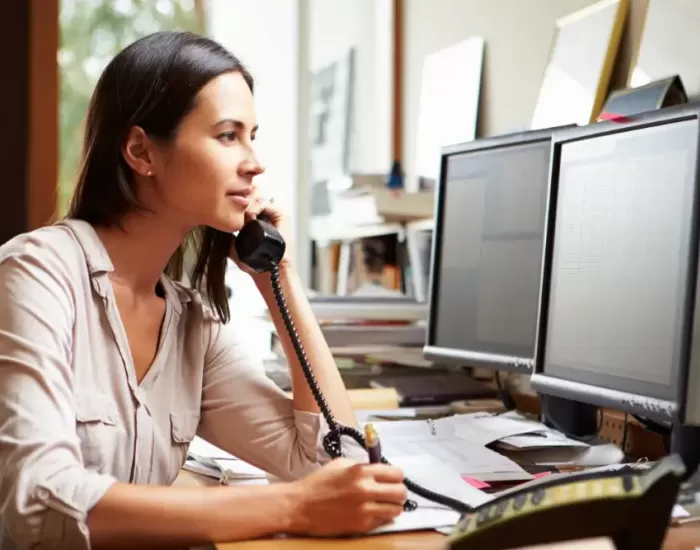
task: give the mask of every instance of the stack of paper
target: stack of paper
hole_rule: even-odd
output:
[[[259,484],[267,483],[267,473],[263,470],[241,460],[196,436],[190,446],[186,463],[183,468],[190,471],[219,479],[222,484],[227,484],[232,481]]]
[[[495,444],[500,447],[506,447],[522,449],[561,447],[587,447],[588,444],[571,439],[540,422],[530,419],[515,411],[501,414],[483,413],[464,414],[452,417],[457,433],[463,438],[486,445]]]
[[[532,480],[533,476],[522,468],[521,464],[597,466],[616,463],[622,460],[621,452],[613,445],[592,445],[571,439],[541,423],[527,418],[516,412],[510,412],[503,414],[479,413],[456,415],[435,420],[407,420],[376,422],[384,455],[393,463],[400,464],[405,458],[418,457],[425,460],[434,459],[453,473],[453,483],[461,486],[458,478],[470,478],[481,482],[520,481]],[[493,448],[509,453],[507,457]]]
[[[405,458],[415,457],[432,458],[437,460],[445,467],[451,467],[455,473],[482,481],[515,481],[532,479],[532,475],[528,473],[514,461],[486,447],[484,442],[473,436],[472,430],[466,428],[472,415],[460,415],[436,420],[420,421],[391,421],[375,423],[381,442],[383,453],[389,461],[398,463]]]
[[[589,444],[566,437],[564,434],[551,430],[507,437],[500,439],[497,443],[498,447],[508,450],[539,450],[557,448],[589,448]]]

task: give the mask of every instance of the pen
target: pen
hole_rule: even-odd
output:
[[[370,464],[382,463],[382,455],[380,442],[376,430],[372,424],[369,423],[365,425],[365,436],[367,448],[369,455],[369,460]]]

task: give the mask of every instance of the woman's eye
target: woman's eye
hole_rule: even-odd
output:
[[[236,136],[235,132],[226,132],[219,135],[218,139],[223,142],[232,142],[236,140]]]

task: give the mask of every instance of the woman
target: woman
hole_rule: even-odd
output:
[[[208,541],[244,539],[281,533],[336,534],[368,531],[400,515],[406,495],[400,471],[390,466],[353,463],[342,459],[330,462],[319,444],[326,427],[303,377],[275,304],[268,275],[251,275],[270,308],[290,361],[294,400],[289,399],[265,377],[260,363],[247,348],[245,332],[230,324],[223,274],[236,232],[248,220],[264,212],[288,240],[290,236],[280,211],[257,195],[253,178],[264,170],[252,150],[256,132],[252,78],[237,59],[213,41],[187,33],[160,32],[138,41],[117,55],[103,73],[92,97],[86,122],[83,163],[67,220],[20,236],[0,247],[0,500],[5,533],[1,547],[62,548],[135,548],[191,545]],[[167,488],[175,480],[195,434],[289,482],[255,487]],[[289,255],[279,263],[282,285],[318,381],[339,423],[356,424],[341,378],[305,297]],[[197,249],[192,285],[203,293],[179,284],[184,242],[194,235]],[[355,446],[354,457],[366,463],[365,453]],[[351,441],[343,441],[345,451],[353,451]]]

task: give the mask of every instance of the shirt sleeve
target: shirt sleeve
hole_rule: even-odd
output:
[[[234,455],[284,480],[299,479],[331,459],[322,447],[322,439],[329,429],[323,415],[295,410],[291,399],[265,375],[261,358],[244,340],[245,328],[240,322],[222,323],[211,321],[209,350],[205,359],[201,419],[198,432],[202,438]],[[362,462],[367,462],[367,453],[351,439],[342,437],[343,456]]]
[[[89,535],[86,523],[87,514],[116,480],[109,476],[88,472],[83,466],[76,426],[72,392],[72,372],[70,366],[74,302],[65,261],[39,244],[25,246],[28,251],[0,259],[0,401],[0,512],[5,530],[16,545],[24,548],[81,550],[90,548]]]

